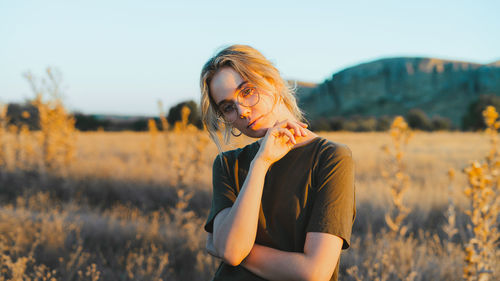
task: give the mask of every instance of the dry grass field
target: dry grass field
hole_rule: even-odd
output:
[[[163,133],[103,132],[71,133],[71,147],[53,157],[67,157],[54,166],[42,161],[43,155],[40,132],[32,133],[6,129],[0,136],[0,214],[0,280],[209,280],[219,262],[204,251],[206,234],[203,225],[211,203],[211,168],[218,150],[205,133],[190,130]],[[329,140],[346,144],[351,148],[356,164],[356,184],[357,218],[354,226],[352,247],[341,255],[341,280],[462,280],[466,262],[465,246],[471,235],[466,226],[471,221],[465,213],[470,204],[463,192],[469,183],[463,170],[474,160],[482,160],[489,153],[490,145],[487,134],[450,132],[430,133],[416,132],[405,147],[402,167],[410,179],[402,200],[410,210],[403,223],[409,230],[403,235],[395,235],[389,231],[384,217],[391,205],[391,195],[387,180],[381,175],[394,163],[381,147],[392,145],[389,133],[342,133],[319,133]],[[494,268],[500,268],[500,255],[495,245]],[[487,274],[489,280],[500,280],[499,270]],[[253,140],[240,137],[234,146],[243,146]],[[450,223],[457,233],[447,231]],[[453,178],[448,175],[450,168],[455,171]],[[454,213],[448,213],[451,202]]]

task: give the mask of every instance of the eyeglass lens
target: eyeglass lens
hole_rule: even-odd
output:
[[[256,105],[259,101],[260,97],[259,93],[255,87],[249,87],[241,90],[238,94],[237,99],[237,103],[245,107],[251,107]],[[237,120],[238,113],[238,109],[235,102],[230,105],[223,106],[222,112],[224,118],[227,122],[232,123]],[[224,109],[225,106],[229,106],[231,107],[225,110]]]

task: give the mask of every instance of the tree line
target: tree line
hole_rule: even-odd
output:
[[[430,131],[444,131],[455,130],[472,131],[483,130],[486,126],[482,118],[481,112],[489,105],[493,106],[500,112],[500,97],[493,95],[481,95],[478,99],[469,104],[467,111],[464,113],[460,127],[455,127],[448,118],[437,116],[429,117],[423,110],[416,108],[409,110],[405,117],[410,127],[415,130]],[[76,121],[74,126],[81,131],[94,131],[98,130],[109,131],[120,131],[124,130],[139,131],[144,131],[148,130],[148,119],[154,119],[158,126],[160,123],[160,117],[144,117],[112,118],[102,115],[85,114],[80,112],[75,112],[73,115]],[[393,116],[370,117],[362,116],[342,117],[344,116],[335,116],[328,118],[320,118],[313,120],[309,120],[312,129],[318,131],[385,131],[389,129]],[[26,124],[32,130],[39,130],[39,118],[37,108],[29,102],[23,104],[13,103],[8,104],[7,109],[7,116],[9,123],[15,125]],[[181,120],[181,111],[183,107],[188,107],[190,111],[188,119],[188,123],[193,125],[200,129],[203,128],[199,106],[195,101],[189,100],[177,104],[171,107],[165,117],[170,125],[172,125]]]
[[[483,130],[487,127],[482,116],[482,111],[488,106],[494,106],[498,111],[500,108],[500,97],[495,95],[480,95],[477,99],[469,104],[467,109],[462,116],[460,125],[454,125],[449,118],[444,117],[437,115],[431,117],[425,112],[418,108],[414,108],[408,111],[404,117],[407,121],[410,128],[414,130],[429,131],[453,131],[457,130],[466,131],[474,131]],[[336,116],[325,118],[319,118],[315,120],[310,120],[312,130],[320,131],[355,131],[359,132],[368,131],[387,131],[389,128],[394,116],[379,116],[381,117],[354,115],[350,117]]]
[[[159,116],[148,117],[116,116],[112,116],[91,114],[87,114],[80,112],[73,112],[73,116],[75,120],[75,128],[81,131],[122,131],[126,130],[131,131],[147,131],[149,119],[153,119],[159,127],[161,121]],[[17,125],[27,125],[30,130],[40,130],[38,109],[30,102],[26,102],[22,104],[16,103],[9,103],[7,106],[7,111],[6,115],[8,120],[8,124]],[[185,101],[171,107],[165,117],[171,126],[182,119],[181,113],[182,107],[188,107],[190,111],[188,118],[188,123],[193,125],[202,130],[202,125],[199,108],[197,103],[193,101]]]

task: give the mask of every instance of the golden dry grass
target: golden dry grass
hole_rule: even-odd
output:
[[[40,87],[30,74],[25,75],[37,97],[34,103],[40,115],[40,131],[30,132],[25,125],[8,125],[4,107],[0,105],[0,280],[209,280],[219,262],[206,253],[204,248],[206,235],[203,225],[211,204],[211,167],[218,150],[205,133],[188,124],[189,108],[182,109],[182,119],[169,132],[165,118],[160,119],[161,128],[151,119],[148,133],[121,132],[117,133],[93,132],[81,133],[74,130],[74,119],[68,115],[59,98],[59,80],[48,68],[48,91],[53,99],[43,100],[44,88]],[[489,127],[487,134],[448,132],[430,133],[414,132],[409,142],[404,146],[406,128],[402,119],[393,124],[392,133],[319,133],[326,139],[346,144],[351,148],[356,165],[357,218],[353,228],[352,248],[342,254],[340,273],[342,280],[500,280],[500,257],[498,223],[500,208],[500,162],[497,146],[498,114],[491,108],[483,113]],[[229,149],[249,144],[253,140],[239,136],[234,144],[222,148]],[[391,143],[394,147],[393,153],[386,153]]]
[[[205,133],[185,130],[176,133],[92,132],[75,134],[75,155],[64,176],[34,169],[30,159],[25,159],[25,166],[12,166],[0,172],[0,274],[4,280],[51,280],[192,280],[206,280],[213,274],[217,261],[204,252],[205,233],[202,228],[210,204],[211,188],[211,166],[218,150]],[[448,132],[434,133],[416,132],[405,150],[406,171],[410,178],[411,186],[405,193],[404,202],[411,210],[405,221],[410,233],[406,236],[392,240],[388,239],[384,218],[391,201],[387,182],[381,175],[388,160],[381,147],[392,143],[388,133],[358,133],[340,132],[319,134],[333,141],[347,144],[351,148],[356,164],[356,194],[358,214],[354,229],[352,248],[343,254],[341,272],[344,279],[361,280],[460,280],[466,254],[462,246],[468,236],[465,229],[467,218],[463,213],[469,203],[461,191],[467,186],[467,179],[461,171],[473,160],[485,158],[489,150],[489,140],[485,134]],[[450,187],[453,198],[457,205],[457,227],[459,232],[453,240],[446,240],[442,229],[446,223],[446,211],[449,205]],[[9,133],[1,139],[6,148],[8,162],[16,161],[14,146],[17,135]],[[233,147],[245,145],[253,140],[240,137]],[[446,172],[451,168],[458,172],[451,184]],[[24,138],[18,145],[29,145],[35,138]]]

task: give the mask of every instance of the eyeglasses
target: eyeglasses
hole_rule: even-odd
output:
[[[242,106],[247,107],[252,107],[256,105],[260,100],[260,96],[259,92],[256,87],[246,87],[238,92],[237,99],[237,103]],[[225,123],[233,123],[237,120],[238,116],[238,109],[235,102],[225,102],[219,106],[219,114],[222,119]]]

